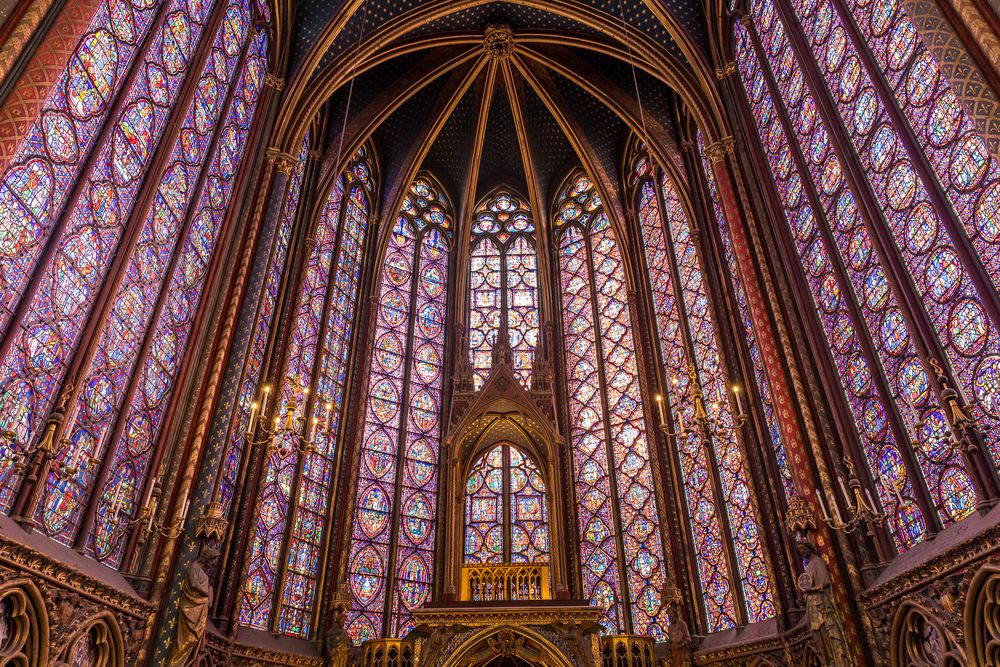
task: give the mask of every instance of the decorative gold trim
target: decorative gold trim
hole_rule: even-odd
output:
[[[286,80],[271,73],[267,73],[265,77],[264,85],[273,89],[278,92],[282,92],[286,85]]]
[[[731,61],[721,68],[715,70],[715,76],[716,80],[722,80],[736,73],[737,70],[735,61]]]

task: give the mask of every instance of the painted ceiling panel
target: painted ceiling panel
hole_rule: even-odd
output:
[[[584,34],[596,34],[594,29],[583,26],[580,22],[518,2],[487,2],[477,6],[458,9],[446,16],[427,21],[418,28],[409,32],[406,36],[468,30],[479,31],[489,22],[505,22],[515,29],[543,29],[562,30]],[[411,10],[431,4],[432,0],[362,0],[321,58],[321,67],[358,43],[359,39]],[[601,25],[604,30],[620,31],[623,23],[641,31],[679,58],[683,58],[681,50],[674,39],[643,0],[579,0],[584,4],[604,13],[610,18]],[[291,56],[291,71],[296,72],[325,27],[345,4],[345,0],[300,0],[297,4]],[[660,0],[673,15],[703,55],[708,53],[703,4],[694,0]]]

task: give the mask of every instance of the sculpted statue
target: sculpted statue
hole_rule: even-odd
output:
[[[209,546],[203,548],[196,559],[188,565],[184,577],[178,611],[175,642],[172,648],[167,664],[171,667],[189,667],[195,664],[205,642],[209,609],[213,592],[207,569],[211,567],[219,556],[219,551]]]
[[[809,541],[799,541],[795,546],[805,562],[805,569],[798,579],[798,587],[804,598],[807,618],[812,635],[813,642],[824,660],[824,664],[830,667],[848,667],[852,664],[844,631],[836,605],[832,595],[828,567]]]
[[[692,642],[688,626],[681,614],[680,609],[676,609],[676,613],[671,613],[670,620],[667,630],[668,642],[670,649],[670,667],[683,667],[693,664],[692,657]]]
[[[350,635],[345,629],[346,614],[342,607],[336,606],[334,610],[335,615],[332,629],[327,637],[326,645],[329,667],[346,667],[352,663],[352,645]]]

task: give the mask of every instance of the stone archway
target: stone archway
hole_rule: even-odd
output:
[[[474,634],[459,645],[450,656],[441,663],[441,667],[524,667],[528,666],[563,667],[575,667],[572,659],[566,655],[552,642],[537,632],[525,627],[504,625],[484,629]]]

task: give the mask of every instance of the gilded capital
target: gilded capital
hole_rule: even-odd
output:
[[[288,176],[290,176],[296,160],[295,156],[281,151],[274,147],[269,147],[265,153],[265,159],[269,165],[273,165],[276,170]]]
[[[283,91],[286,84],[285,79],[277,76],[271,73],[266,73],[264,85],[270,87],[279,92]]]
[[[715,76],[717,80],[722,80],[736,73],[736,63],[732,61],[721,68],[715,70]]]
[[[721,162],[729,155],[735,154],[735,139],[731,136],[727,136],[718,141],[705,147],[705,154],[709,159],[713,163]]]

